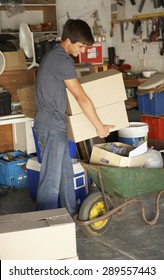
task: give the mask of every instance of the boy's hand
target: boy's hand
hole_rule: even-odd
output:
[[[109,136],[110,132],[110,129],[115,127],[115,125],[102,125],[102,127],[98,129],[97,128],[97,133],[100,138],[104,138],[108,136]]]

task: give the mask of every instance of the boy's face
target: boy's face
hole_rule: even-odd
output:
[[[84,53],[85,51],[86,45],[80,42],[75,42],[77,43],[70,43],[68,46],[68,48],[69,54],[74,55],[72,56],[77,57],[80,53]]]

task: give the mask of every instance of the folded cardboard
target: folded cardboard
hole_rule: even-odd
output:
[[[9,52],[5,52],[3,53],[5,58],[5,67],[4,71],[17,70],[23,70],[27,69],[27,65],[25,55],[22,49],[17,50],[19,51]]]
[[[76,246],[75,225],[72,219],[64,207],[60,209],[46,210],[33,212],[5,215],[0,216],[0,259],[3,260],[51,260],[73,258],[77,258]]]
[[[78,79],[83,88],[85,92],[89,97],[93,103],[96,109],[105,106],[121,101],[125,100],[127,99],[126,95],[126,91],[124,85],[123,79],[122,77],[122,73],[114,69],[110,69],[110,70],[103,71],[84,76]],[[67,88],[68,105],[67,108],[67,114],[69,115],[73,115],[77,114],[82,113],[82,111],[78,103],[74,97],[69,91]]]
[[[84,113],[83,113],[71,116],[67,116],[68,130],[68,138],[76,143],[82,141],[96,137],[97,137],[97,133],[95,128],[85,115]],[[128,126],[128,121],[127,114],[125,106],[124,101],[120,101],[111,105],[96,109],[96,111],[102,123],[107,124],[115,125],[115,127],[111,129],[111,132]]]
[[[98,144],[93,146],[92,152],[91,154],[90,163],[94,164],[98,164],[107,166],[124,167],[142,167],[144,166],[146,154],[144,154],[134,157],[122,156],[106,150],[105,147],[106,144],[102,143],[104,144]],[[127,154],[128,153],[134,149],[134,147],[123,143],[117,142],[115,143],[119,148],[126,147]]]

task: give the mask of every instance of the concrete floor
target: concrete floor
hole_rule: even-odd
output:
[[[123,214],[118,216],[114,215],[112,218],[111,224],[107,232],[100,236],[95,238],[86,236],[78,226],[76,227],[77,241],[77,253],[80,260],[134,260],[132,259],[141,260],[164,260],[164,244],[163,240],[164,224],[164,198],[162,197],[160,201],[160,213],[158,221],[154,226],[146,225],[142,220],[139,206],[135,204],[128,206]],[[0,200],[0,215],[22,212],[35,211],[35,202],[29,197],[28,188],[23,188],[15,191],[11,190],[5,193]],[[149,219],[153,218],[155,211],[155,194],[141,197],[141,201],[144,202],[147,215]]]

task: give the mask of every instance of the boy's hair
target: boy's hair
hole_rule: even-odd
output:
[[[65,24],[63,30],[62,37],[62,41],[65,41],[66,39],[70,39],[71,43],[81,42],[82,43],[86,45],[91,45],[94,43],[94,39],[90,28],[88,24],[84,21],[79,19],[68,19]]]

